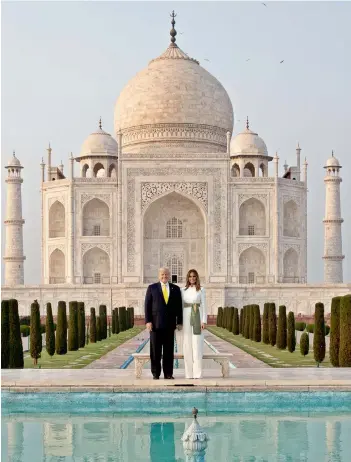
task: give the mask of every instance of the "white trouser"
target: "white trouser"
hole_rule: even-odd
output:
[[[202,366],[203,348],[204,340],[203,333],[200,335],[194,335],[192,326],[190,325],[190,321],[191,307],[185,307],[183,310],[183,352],[184,356],[185,376],[187,378],[202,378]]]

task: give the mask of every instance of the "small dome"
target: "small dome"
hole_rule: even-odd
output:
[[[11,158],[8,162],[6,167],[4,168],[11,167],[18,167],[22,168],[21,164],[17,157],[15,156],[15,152],[13,152],[13,156]]]
[[[241,133],[240,133],[233,138],[230,145],[230,150],[231,156],[245,155],[250,156],[262,155],[267,156],[268,154],[267,148],[265,143],[262,138],[259,137],[258,134],[250,130],[247,124],[247,128]]]
[[[325,168],[332,167],[340,167],[340,164],[337,158],[333,156],[335,155],[333,153],[332,156],[327,160]]]
[[[102,155],[117,156],[118,150],[118,145],[115,139],[108,133],[103,130],[101,126],[101,120],[99,126],[100,127],[96,131],[89,135],[87,139],[83,143],[80,154],[80,157],[83,157],[93,155],[101,156]]]

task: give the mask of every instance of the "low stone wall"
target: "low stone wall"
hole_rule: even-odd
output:
[[[235,285],[205,284],[208,315],[216,316],[219,306],[234,306],[240,308],[245,305],[254,303],[260,305],[262,311],[265,302],[275,302],[276,306],[286,305],[288,311],[293,311],[295,315],[312,316],[316,302],[324,302],[326,315],[330,312],[331,299],[335,296],[341,296],[351,293],[351,284],[341,284],[331,285],[321,284],[317,285],[305,284],[247,285]],[[42,307],[48,302],[52,303],[53,314],[56,315],[58,301],[63,300],[67,302],[74,300],[85,302],[87,315],[90,311],[90,307],[98,308],[99,304],[106,304],[109,315],[111,308],[123,306],[135,308],[135,316],[144,316],[144,301],[147,285],[128,284],[114,285],[50,285],[3,287],[1,295],[2,299],[16,298],[19,303],[19,311],[21,316],[30,315],[30,306],[35,298]]]

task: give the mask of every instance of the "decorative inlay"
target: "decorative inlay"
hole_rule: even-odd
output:
[[[283,247],[283,254],[284,254],[290,249],[294,249],[297,253],[299,256],[300,252],[300,245],[298,244],[284,244]]]
[[[49,208],[52,207],[50,206],[56,202],[60,202],[65,208],[65,196],[56,196],[54,197],[50,197],[48,201],[49,205]]]
[[[108,204],[110,207],[111,195],[112,194],[91,194],[83,193],[81,196],[81,208],[87,202],[93,199],[99,199],[104,202]]]
[[[60,244],[56,245],[50,245],[48,249],[49,249],[49,255],[51,255],[56,249],[62,251],[62,253],[65,253],[65,245],[63,244]]]
[[[240,256],[242,252],[249,248],[254,247],[252,248],[257,248],[261,250],[266,254],[267,253],[268,245],[265,243],[240,243],[238,246],[238,255]]]
[[[238,198],[238,202],[239,208],[241,204],[247,200],[253,198],[258,200],[264,204],[266,207],[267,203],[267,194],[239,194]]]
[[[292,200],[293,201],[298,205],[302,204],[301,203],[301,196],[299,195],[294,194],[290,194],[288,195],[283,195],[283,203],[284,205],[288,202]]]
[[[97,244],[91,243],[84,243],[82,244],[81,245],[81,254],[82,256],[89,250],[93,248],[98,248],[106,252],[110,258],[111,252],[111,245],[106,243],[95,243]]]
[[[141,188],[142,212],[153,199],[155,197],[160,196],[166,193],[174,191],[178,191],[184,193],[193,197],[199,201],[204,207],[207,212],[208,199],[207,182],[187,182],[179,183],[175,182],[165,183],[158,183],[155,182],[151,183],[142,183]]]

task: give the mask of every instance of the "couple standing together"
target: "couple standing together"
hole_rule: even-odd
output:
[[[183,331],[183,346],[185,373],[185,378],[202,378],[202,362],[204,338],[203,331],[206,327],[207,319],[205,296],[205,290],[200,285],[199,275],[196,270],[192,269],[187,274],[185,287],[181,289],[176,285],[169,282],[170,274],[168,268],[160,268],[159,273],[159,282],[148,287],[145,299],[145,318],[146,326],[150,333],[150,349],[151,371],[154,379],[159,379],[161,372],[161,355],[162,357],[162,366],[165,379],[173,379],[174,345],[174,337],[176,329]]]

